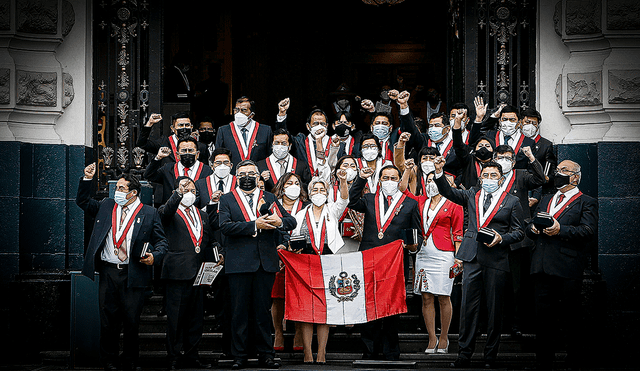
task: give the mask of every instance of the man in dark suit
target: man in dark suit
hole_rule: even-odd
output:
[[[247,97],[244,96],[236,100],[234,111],[234,121],[219,128],[217,134],[215,144],[215,148],[225,147],[231,151],[231,161],[236,164],[244,160],[248,159],[256,162],[264,159],[271,154],[272,134],[272,130],[270,126],[261,124],[254,120],[255,113],[254,108],[255,103]]]
[[[534,284],[537,327],[536,342],[536,357],[540,369],[550,370],[554,359],[554,339],[558,337],[558,328],[565,330],[567,350],[567,361],[569,368],[577,366],[582,343],[581,328],[581,285],[588,247],[593,246],[589,243],[597,233],[598,221],[598,205],[597,200],[582,193],[578,188],[581,177],[580,165],[572,161],[566,160],[559,163],[553,180],[558,192],[543,197],[535,212],[547,212],[552,216],[553,225],[546,228],[538,228],[532,223],[527,226],[526,233],[535,243],[532,254],[531,272]]]
[[[349,203],[348,208],[358,212],[364,213],[363,232],[363,237],[359,247],[360,252],[401,239],[407,241],[407,232],[421,228],[418,202],[408,197],[399,191],[400,172],[394,165],[387,165],[380,169],[378,192],[361,195],[367,183],[367,179],[373,174],[373,170],[369,167],[360,170],[360,176],[356,178],[349,192]],[[400,354],[398,332],[398,315],[384,318],[363,324],[361,337],[364,347],[363,359],[375,359],[381,351],[386,360],[399,360]],[[405,247],[414,254],[422,243],[421,236],[414,244]],[[384,210],[381,218],[378,210]]]
[[[280,177],[286,173],[292,172],[300,176],[303,184],[300,186],[305,188],[311,179],[311,174],[307,162],[299,160],[290,154],[292,146],[293,139],[289,133],[283,128],[279,128],[273,133],[272,154],[264,160],[256,162],[262,177],[265,181],[265,189],[271,192]]]
[[[160,148],[157,155],[149,164],[145,170],[144,175],[145,179],[157,183],[162,184],[163,188],[162,196],[162,203],[166,202],[173,192],[175,180],[180,176],[187,176],[192,179],[197,180],[204,178],[213,173],[209,165],[198,160],[199,154],[197,142],[193,137],[186,137],[179,140],[177,146],[177,155],[178,162],[175,163],[171,162],[163,164],[163,159],[171,155],[171,150],[167,147]]]
[[[260,175],[254,162],[246,159],[237,165],[236,172],[238,187],[220,197],[219,208],[219,225],[225,241],[225,269],[229,284],[230,294],[232,343],[231,352],[234,359],[233,370],[245,367],[248,355],[247,342],[250,336],[248,332],[249,313],[252,313],[256,329],[255,344],[261,367],[268,368],[279,368],[280,364],[274,361],[274,353],[272,337],[272,321],[270,313],[271,295],[275,274],[279,269],[279,261],[276,250],[276,233],[293,230],[296,224],[295,218],[285,210],[272,193],[259,190],[257,185]],[[279,212],[272,212],[278,207]]]
[[[167,202],[158,209],[168,240],[168,250],[163,262],[161,276],[167,286],[165,290],[167,321],[167,348],[168,370],[176,370],[179,362],[181,367],[210,368],[210,364],[201,363],[198,356],[198,346],[202,338],[204,311],[203,307],[204,293],[202,286],[194,286],[194,280],[203,262],[213,261],[216,254],[207,214],[196,207],[196,189],[193,180],[182,175],[176,181],[176,188]]]
[[[476,187],[466,190],[452,188],[443,173],[444,158],[440,157],[435,160],[435,182],[441,195],[455,203],[467,208],[468,214],[468,225],[461,245],[456,255],[457,260],[463,262],[463,279],[458,357],[451,367],[468,367],[474,350],[482,296],[484,295],[487,303],[487,340],[484,352],[485,367],[493,368],[499,346],[504,295],[509,273],[509,257],[510,245],[520,242],[524,237],[522,209],[519,199],[505,192],[502,187],[505,179],[500,165],[492,161],[483,164],[481,175],[481,188]],[[488,228],[493,236],[490,242],[480,242],[476,239],[481,228]]]
[[[360,147],[360,141],[362,134],[362,130],[356,130],[355,124],[353,121],[353,114],[348,111],[339,111],[335,114],[332,126],[333,131],[339,139],[339,149],[337,154],[336,161],[346,155],[351,155],[357,158],[361,156]]]
[[[84,177],[80,180],[76,202],[86,215],[95,217],[94,227],[87,248],[82,273],[93,280],[95,271],[99,272],[100,347],[100,358],[106,370],[116,370],[118,361],[120,333],[123,326],[123,345],[122,362],[123,369],[135,369],[139,354],[138,337],[138,329],[143,305],[145,288],[150,284],[153,264],[160,265],[167,250],[167,242],[159,215],[153,207],[142,204],[139,198],[141,187],[137,177],[124,174],[117,181],[114,199],[108,198],[101,201],[94,200],[90,196],[92,182],[96,169],[95,163],[87,166],[84,171]]]

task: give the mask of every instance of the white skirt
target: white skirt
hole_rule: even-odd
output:
[[[454,280],[449,278],[449,272],[454,263],[454,252],[448,251],[443,251],[436,248],[431,235],[416,256],[416,260],[414,286],[414,294],[429,293],[436,295],[450,296],[452,291]]]

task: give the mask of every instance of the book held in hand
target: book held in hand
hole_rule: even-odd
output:
[[[215,265],[218,263],[212,262],[203,262],[197,275],[194,282],[193,286],[206,285],[211,285],[215,279],[222,269],[224,265]]]
[[[307,242],[305,237],[301,235],[296,235],[298,236],[291,236],[290,240],[289,241],[290,248],[294,251],[298,251],[306,248],[307,246]]]
[[[404,236],[403,240],[406,245],[414,245],[418,244],[418,230],[416,229],[405,229],[404,232]]]
[[[145,259],[147,254],[147,253],[151,253],[151,250],[149,242],[145,242],[142,249],[140,257],[141,259]]]
[[[532,222],[536,228],[536,229],[540,230],[553,226],[554,223],[553,218],[549,213],[545,212],[538,212],[534,218],[533,218]]]
[[[490,244],[493,240],[495,236],[495,232],[492,230],[488,228],[481,228],[478,232],[476,237],[476,241],[483,243]]]

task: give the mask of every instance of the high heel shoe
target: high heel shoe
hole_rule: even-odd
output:
[[[449,345],[450,343],[448,339],[447,341],[447,346],[444,348],[438,348],[436,345],[436,353],[441,354],[447,354],[448,352]]]
[[[296,352],[302,352],[304,349],[304,347],[302,346],[293,346],[293,351]]]
[[[273,347],[275,352],[283,352],[284,350],[284,346],[275,346]]]
[[[436,350],[438,346],[439,340],[439,338],[436,342],[436,344],[434,348],[427,348],[425,351],[426,354],[432,354],[436,353]]]

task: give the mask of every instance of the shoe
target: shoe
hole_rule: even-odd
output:
[[[116,365],[112,363],[106,363],[104,366],[104,370],[107,371],[117,371],[118,369]]]
[[[314,364],[322,366],[326,365],[326,361],[324,362],[320,362],[316,361],[315,363],[314,361]]]
[[[182,363],[181,362],[180,368],[187,368],[206,369],[211,369],[212,365],[211,364],[203,363],[198,359],[194,360],[186,361]]]
[[[427,348],[425,351],[426,354],[432,354],[436,353],[436,349],[437,349],[439,343],[439,339],[437,339],[436,344],[434,348]]]
[[[440,354],[444,354],[448,353],[448,350],[450,342],[447,339],[447,344],[445,348],[438,348],[438,346],[436,346],[436,353]]]
[[[272,358],[266,358],[259,363],[260,367],[263,367],[269,369],[277,369],[281,367],[280,363],[276,361]]]
[[[275,352],[283,352],[284,350],[284,346],[277,346],[279,347],[274,346],[273,348]]]
[[[232,363],[231,369],[236,370],[243,369],[245,366],[247,361],[238,359],[236,360],[234,360],[233,365]]]
[[[304,348],[303,346],[293,346],[293,351],[296,352],[303,352]]]
[[[450,367],[453,368],[469,368],[471,363],[469,359],[458,357],[454,362],[450,364]]]

